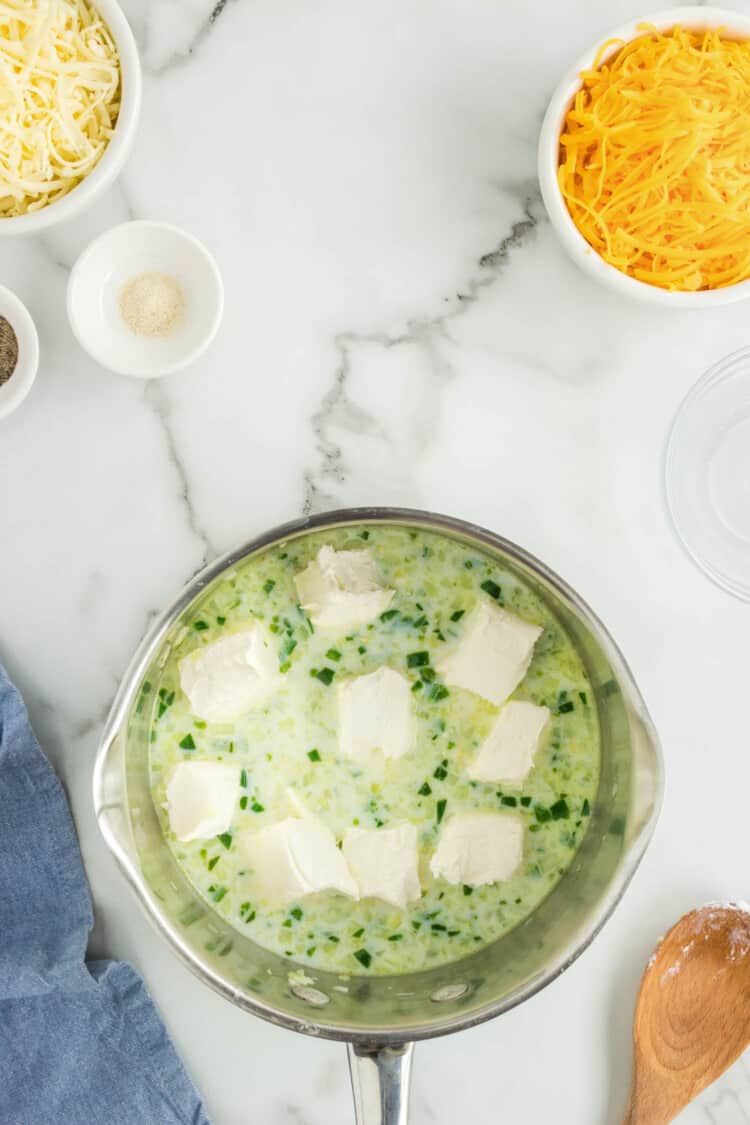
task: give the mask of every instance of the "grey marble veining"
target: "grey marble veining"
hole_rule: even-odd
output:
[[[190,533],[198,542],[203,551],[197,571],[219,553],[212,544],[207,533],[200,525],[192,499],[187,471],[179,452],[171,424],[169,395],[161,381],[151,381],[146,384],[144,392],[145,401],[157,419],[163,432],[167,457],[177,479],[178,498],[184,510],[185,520]]]
[[[482,254],[477,263],[477,270],[462,285],[453,298],[445,298],[445,307],[432,316],[408,321],[403,332],[397,335],[348,333],[338,335],[335,340],[339,361],[331,388],[325,393],[311,419],[318,457],[318,468],[305,471],[304,515],[345,503],[348,465],[341,446],[331,434],[341,429],[353,440],[366,435],[378,445],[375,458],[387,460],[392,443],[387,426],[354,399],[352,388],[357,359],[361,352],[383,348],[390,352],[403,349],[406,355],[418,348],[432,373],[424,400],[424,413],[410,435],[413,452],[418,456],[429,440],[439,403],[440,385],[455,374],[440,344],[451,340],[451,325],[468,310],[497,279],[506,268],[511,252],[520,249],[533,235],[544,214],[538,191],[533,187],[523,199],[523,218],[518,219],[492,250]],[[371,467],[372,451],[368,445],[362,471],[366,474]],[[409,475],[407,465],[402,476]]]

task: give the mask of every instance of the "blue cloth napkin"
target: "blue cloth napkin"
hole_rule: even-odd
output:
[[[43,754],[32,731],[21,698],[0,665],[0,1123],[10,1125],[210,1125],[202,1102],[186,1073],[141,979],[126,962],[85,961],[87,935],[93,924],[92,905],[70,812],[62,786]]]

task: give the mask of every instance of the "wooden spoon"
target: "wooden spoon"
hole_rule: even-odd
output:
[[[750,910],[733,904],[705,906],[687,914],[663,937],[643,976],[634,1018],[634,1067],[630,1103],[622,1125],[666,1125],[738,1058],[750,1041]]]

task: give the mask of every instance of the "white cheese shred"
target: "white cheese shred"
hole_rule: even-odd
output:
[[[113,134],[120,106],[120,68],[117,50],[110,31],[92,6],[83,0],[2,0],[0,7],[0,218],[14,217],[40,210],[68,193],[95,168]]]

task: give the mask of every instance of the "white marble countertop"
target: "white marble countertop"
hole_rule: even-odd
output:
[[[631,1015],[639,976],[656,939],[680,913],[708,898],[746,896],[750,775],[747,712],[749,608],[712,586],[683,554],[667,521],[661,491],[662,458],[669,421],[687,388],[714,360],[748,342],[748,306],[683,316],[633,305],[595,287],[565,259],[545,218],[535,182],[535,141],[546,101],[560,75],[594,37],[638,13],[631,0],[506,5],[494,0],[378,0],[227,0],[127,0],[145,66],[145,108],[136,147],[120,182],[84,219],[35,239],[0,242],[0,279],[26,300],[40,328],[42,369],[28,402],[0,425],[0,657],[25,694],[36,730],[68,788],[97,907],[93,953],[130,959],[143,973],[217,1125],[332,1125],[352,1121],[343,1048],[277,1030],[239,1012],[196,982],[151,932],[98,836],[90,798],[91,767],[102,722],[129,656],[152,616],[206,560],[273,524],[324,507],[365,503],[411,504],[470,518],[525,545],[569,580],[598,611],[626,652],[661,733],[668,772],[666,803],[655,840],[622,905],[592,948],[558,982],[514,1012],[473,1031],[417,1048],[412,1119],[419,1125],[457,1121],[610,1125],[619,1119],[628,1081]],[[65,319],[67,270],[96,233],[129,217],[165,218],[194,232],[214,250],[225,277],[227,308],[219,338],[195,369],[148,384],[103,372],[79,350]],[[750,1064],[743,1062],[683,1116],[687,1125],[739,1125],[750,1120]]]

